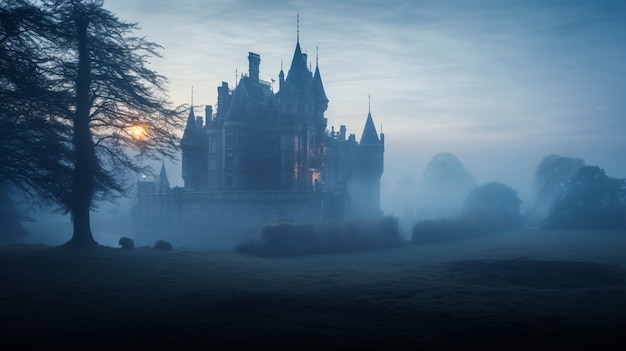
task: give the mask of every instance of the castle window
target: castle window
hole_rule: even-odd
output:
[[[216,146],[216,142],[215,137],[211,136],[209,138],[209,153],[216,153],[217,151]]]
[[[214,171],[209,171],[208,177],[209,187],[214,188],[217,186],[217,173]]]
[[[234,139],[232,134],[228,134],[227,136],[226,134],[226,148],[231,149],[233,148],[233,144],[234,140],[232,139]]]
[[[209,160],[209,169],[212,170],[216,170],[217,168],[217,160],[215,155],[213,154],[214,155],[210,155]]]
[[[230,173],[226,175],[225,183],[226,187],[230,187],[229,188],[233,186],[233,177],[232,173]]]

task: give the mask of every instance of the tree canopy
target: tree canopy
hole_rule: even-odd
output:
[[[172,107],[166,94],[166,79],[148,67],[149,59],[160,57],[158,44],[132,35],[138,24],[124,22],[102,7],[102,1],[76,0],[48,0],[40,1],[12,0],[3,4],[0,11],[3,21],[0,62],[3,84],[0,97],[7,97],[0,107],[0,133],[6,133],[5,147],[18,154],[2,165],[1,175],[14,185],[58,205],[71,214],[75,232],[69,245],[82,247],[95,245],[90,227],[89,213],[97,201],[115,198],[126,191],[125,180],[122,175],[146,170],[141,161],[148,158],[174,158],[177,150],[177,132],[182,126],[183,109]],[[134,156],[130,150],[138,150]]]
[[[418,189],[418,217],[425,219],[428,218],[437,218],[453,216],[457,214],[461,208],[464,200],[468,193],[476,186],[476,182],[474,178],[459,159],[454,154],[445,152],[434,155],[427,165],[423,173],[423,180]]]
[[[475,180],[465,167],[454,154],[445,152],[447,153],[439,153],[433,156],[429,162],[424,172],[424,181],[429,184],[439,184],[454,185],[465,188],[469,188],[475,186]]]
[[[495,231],[512,229],[520,227],[522,223],[522,219],[520,213],[520,208],[521,202],[515,190],[504,184],[497,182],[491,182],[474,189],[466,198],[462,215],[466,218],[483,223]]]
[[[586,164],[582,159],[566,157],[552,154],[544,157],[536,169],[534,177],[534,188],[536,205],[543,212],[550,208],[555,202],[560,200],[564,197],[568,190],[570,183],[578,170]]]
[[[626,229],[626,180],[608,177],[604,171],[596,166],[583,166],[576,173],[572,179],[562,199],[555,203],[544,223],[544,227],[564,229]]]

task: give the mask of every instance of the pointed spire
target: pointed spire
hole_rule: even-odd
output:
[[[316,67],[312,82],[311,89],[311,95],[319,101],[326,102],[325,106],[324,111],[327,106],[328,101],[329,101],[325,93],[325,90],[323,86],[321,75],[319,68],[318,53],[318,49],[316,46]]]
[[[169,182],[165,168],[164,163],[164,161],[162,161],[162,164],[159,176],[159,183],[158,185],[161,190],[164,190],[169,189],[170,185]]]
[[[377,131],[376,131],[372,116],[371,115],[371,97],[369,97],[368,108],[368,114],[365,126],[360,140],[360,144],[378,144],[380,141]]]
[[[304,76],[307,72],[306,62],[302,53],[301,48],[299,42],[298,42],[295,49],[291,65],[289,69],[287,77],[287,81],[295,87],[302,88]]]
[[[319,66],[320,56],[320,47],[316,45],[315,46],[315,67]]]
[[[186,145],[192,145],[195,141],[195,136],[197,129],[197,125],[196,118],[194,113],[193,100],[193,92],[192,95],[192,104],[191,104],[187,121],[183,135],[181,141],[181,146]]]
[[[299,25],[300,21],[299,18],[299,14],[297,14],[297,43],[299,43]]]
[[[195,130],[196,128],[196,119],[194,111],[193,100],[193,87],[192,89],[192,93],[191,104],[187,122],[185,130],[185,132],[188,130]]]

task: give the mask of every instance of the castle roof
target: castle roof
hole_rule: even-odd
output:
[[[233,93],[232,100],[227,112],[225,119],[228,121],[246,121],[246,117],[244,103],[243,95],[248,95],[245,91],[245,86],[242,81],[237,86]]]
[[[253,99],[262,104],[265,105],[269,104],[273,95],[270,85],[266,82],[262,81],[258,82],[261,84],[252,84],[250,77],[243,77],[240,81],[233,93],[232,100],[225,118],[228,121],[233,121],[244,122],[248,121],[248,112],[246,106],[246,102]]]
[[[311,93],[312,95],[315,99],[327,102],[329,101],[326,95],[323,85],[320,72],[319,70],[319,66],[316,65],[316,69],[314,74],[312,83],[311,88]]]
[[[378,144],[380,141],[370,112],[368,112],[367,120],[360,140],[360,145],[367,144]]]
[[[159,185],[161,188],[162,189],[169,189],[169,182],[166,171],[164,166],[164,162],[162,162],[162,165],[159,176]]]
[[[298,90],[303,90],[304,88],[306,74],[310,74],[306,66],[306,55],[302,54],[301,48],[299,42],[297,42],[292,61],[286,80],[287,84]]]
[[[196,119],[194,112],[193,106],[191,106],[186,126],[181,140],[181,144],[192,142],[195,138],[197,128]]]

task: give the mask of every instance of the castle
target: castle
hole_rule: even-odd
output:
[[[207,225],[265,224],[286,217],[298,222],[323,222],[378,217],[382,215],[380,207],[380,180],[383,170],[384,134],[378,134],[369,111],[360,140],[353,134],[348,135],[345,126],[328,131],[325,114],[329,101],[326,95],[317,60],[314,73],[309,68],[307,54],[302,52],[298,38],[290,67],[286,76],[281,67],[278,77],[279,90],[275,94],[271,83],[259,79],[260,55],[250,52],[248,56],[249,69],[247,75],[242,75],[233,90],[225,81],[218,88],[217,108],[215,114],[211,106],[206,106],[204,117],[196,116],[192,105],[181,141],[183,187],[170,188],[164,168],[154,181],[140,181],[137,188],[138,196],[134,217],[140,223],[193,223]]]

